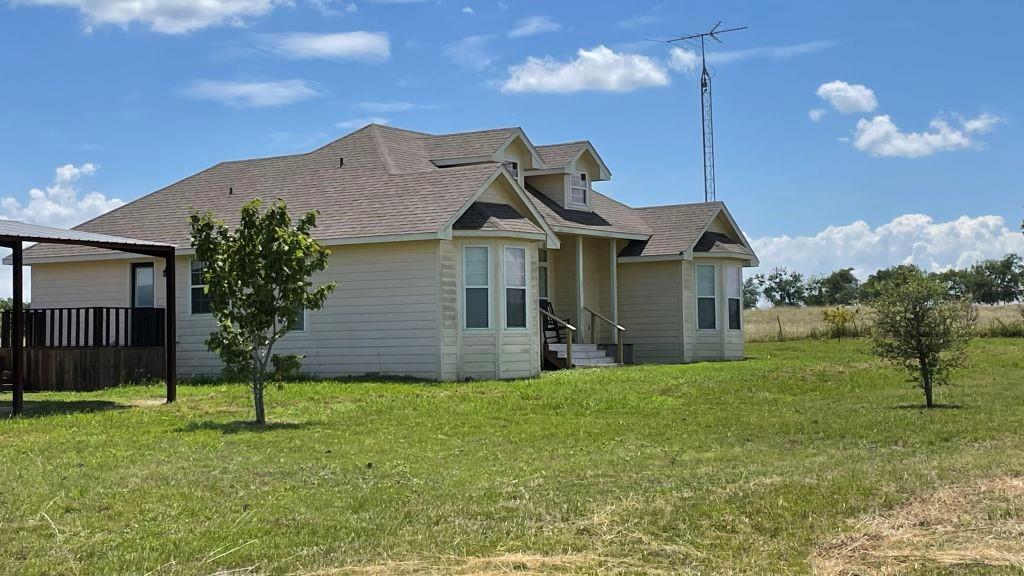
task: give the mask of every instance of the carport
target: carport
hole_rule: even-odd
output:
[[[87,246],[163,259],[165,263],[166,303],[163,340],[165,353],[164,370],[167,402],[173,402],[176,396],[175,293],[175,246],[167,244],[81,231],[50,227],[9,220],[0,220],[0,245],[12,249],[8,262],[13,266],[13,298],[10,333],[11,353],[11,389],[13,394],[12,415],[21,414],[24,408],[25,374],[25,312],[23,302],[23,243],[45,243]],[[44,313],[42,341],[61,344],[60,334],[44,334],[48,329],[52,330],[56,316],[50,315],[49,326]],[[76,337],[73,346],[82,347],[83,343],[77,340],[81,326],[88,326],[86,319],[85,324],[75,324]],[[86,342],[91,337],[92,346],[97,348],[96,339],[86,328]],[[105,342],[104,349],[114,349],[118,345],[110,346],[108,337],[99,339]],[[82,366],[82,370],[96,369],[95,366]]]

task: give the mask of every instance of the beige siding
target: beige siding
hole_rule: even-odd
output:
[[[537,310],[537,243],[497,238],[473,238],[457,240],[454,244],[457,250],[455,278],[459,293],[457,310],[460,344],[457,375],[458,379],[515,378],[534,376],[540,372],[539,327],[539,314]],[[462,309],[462,253],[465,246],[487,246],[490,250],[490,326],[485,329],[466,329]],[[506,328],[504,313],[504,284],[503,255],[506,245],[527,248],[528,285],[526,298],[527,306],[527,328]]]
[[[88,262],[72,262],[56,264],[32,264],[32,287],[30,297],[31,304],[38,308],[105,306],[110,307],[130,307],[131,289],[130,266],[132,262],[153,262],[156,282],[155,300],[157,307],[164,304],[165,288],[162,282],[163,272],[163,259],[136,258],[129,260],[104,260]]]
[[[460,347],[459,332],[459,290],[456,278],[457,270],[458,249],[455,242],[446,240],[440,242],[439,257],[439,266],[441,330],[441,380],[456,380],[459,376],[459,351]]]
[[[562,174],[549,174],[551,175],[532,176],[527,179],[527,183],[560,205],[564,206],[566,190],[568,180],[566,175]]]
[[[634,360],[643,363],[677,363],[683,361],[683,323],[681,274],[679,261],[620,264],[618,269],[619,287],[619,321],[626,329],[623,342],[633,345]]]

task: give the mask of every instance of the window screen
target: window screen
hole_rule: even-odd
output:
[[[505,296],[506,314],[506,328],[526,328],[526,284],[527,280],[526,249],[518,247],[506,247],[504,251]]]
[[[729,330],[741,330],[742,300],[742,269],[739,267],[729,267],[727,270],[727,292],[729,312]]]
[[[466,328],[489,328],[489,250],[485,247],[464,247],[464,276]]]
[[[699,329],[713,330],[717,328],[716,282],[714,265],[696,265],[697,320]]]

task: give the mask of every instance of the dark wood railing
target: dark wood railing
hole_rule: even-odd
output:
[[[165,338],[165,310],[161,308],[94,307],[48,308],[24,310],[24,345],[28,347],[49,348],[91,347],[140,347],[163,346]],[[0,347],[7,348],[11,346],[12,311],[4,311],[0,317]]]

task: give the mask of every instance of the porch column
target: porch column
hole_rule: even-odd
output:
[[[584,315],[583,264],[583,238],[579,234],[576,238],[576,279],[577,283],[576,290],[576,302],[577,306],[576,323],[578,329],[576,333],[576,339],[577,343],[584,343],[584,325],[583,321]]]
[[[609,240],[610,246],[610,293],[611,319],[614,324],[619,324],[617,298],[617,244],[616,239],[612,238]],[[612,328],[612,343],[617,345],[619,338],[619,330]]]
[[[175,283],[175,251],[172,247],[169,255],[165,256],[165,336],[165,352],[166,356],[165,365],[166,399],[168,403],[176,401],[176,306]]]
[[[13,281],[12,332],[12,377],[13,382],[12,415],[16,416],[23,413],[24,372],[25,365],[24,360],[23,322],[24,318],[23,301],[23,243],[19,240],[11,245],[12,251]]]

